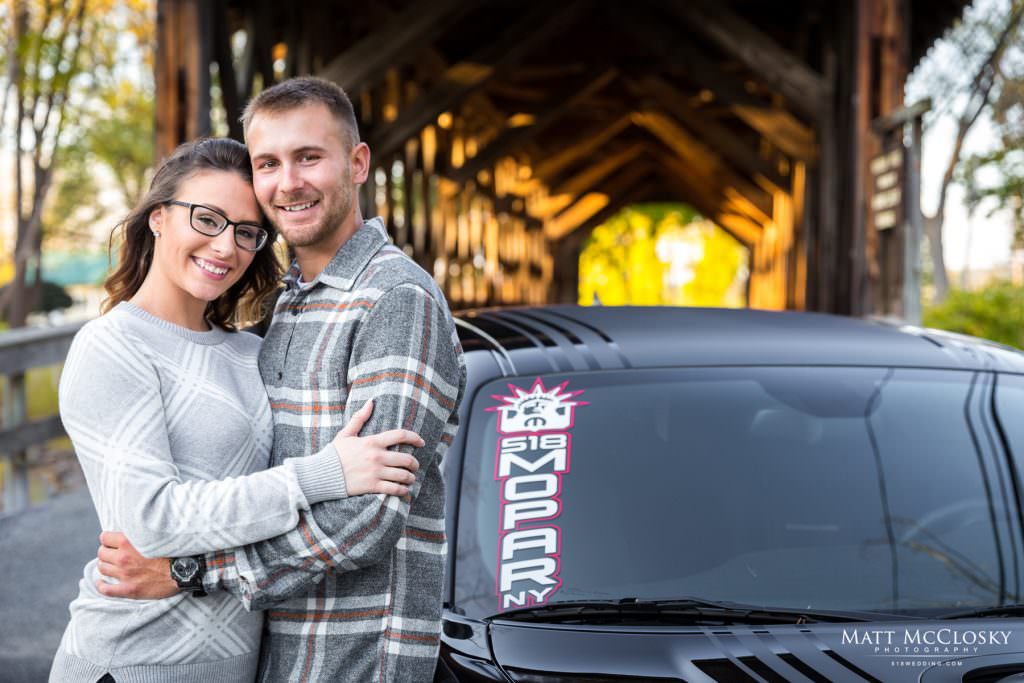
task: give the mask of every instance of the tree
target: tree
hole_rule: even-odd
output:
[[[999,210],[1009,210],[1013,221],[1013,249],[1024,249],[1024,98],[1024,49],[1018,46],[1009,57],[1008,71],[1005,84],[992,106],[993,129],[996,134],[996,143],[992,148],[971,156],[963,163],[960,178],[975,206],[988,198],[993,208],[992,212]]]
[[[13,158],[15,223],[14,278],[0,301],[11,327],[23,326],[42,289],[40,258],[44,229],[44,212],[57,174],[66,158],[75,159],[69,149],[89,136],[98,122],[89,118],[89,104],[104,87],[121,79],[122,37],[143,31],[148,19],[144,11],[151,3],[138,0],[13,0],[3,18],[7,46],[4,53],[6,69],[0,120],[7,119],[6,135]]]
[[[52,171],[66,122],[69,87],[72,79],[79,71],[86,20],[85,1],[58,6],[48,3],[30,8],[26,0],[13,0],[8,27],[8,81],[4,101],[13,94],[14,117],[11,125],[13,137],[16,236],[14,262],[15,275],[10,286],[5,289],[4,306],[11,327],[23,326],[41,286],[40,252],[42,208],[52,180]],[[34,265],[35,275],[33,284],[28,282],[29,265]]]
[[[138,86],[127,81],[122,81],[102,92],[99,98],[102,104],[101,114],[93,121],[84,137],[86,149],[93,158],[111,171],[122,200],[127,207],[132,207],[140,200],[145,190],[148,172],[152,167],[154,155],[154,94],[151,83],[146,86]]]
[[[57,238],[67,242],[89,243],[99,221],[112,222],[111,211],[121,212],[137,204],[145,189],[154,158],[155,87],[153,81],[154,41],[155,29],[153,0],[121,0],[122,16],[115,24],[118,48],[104,59],[116,67],[101,71],[89,98],[82,103],[80,115],[80,134],[70,141],[57,177],[54,195],[45,212],[44,223],[46,238]],[[111,187],[117,191],[120,206],[112,206],[109,193],[100,191]],[[135,39],[127,44],[120,36],[126,33]],[[105,172],[104,180],[98,181],[99,171]]]
[[[929,119],[930,124],[943,115],[953,115],[956,130],[952,150],[940,183],[938,203],[935,214],[925,217],[925,230],[932,262],[936,301],[942,301],[950,290],[943,252],[942,230],[945,219],[945,205],[950,185],[955,181],[968,134],[983,114],[989,110],[993,100],[1001,95],[1006,81],[1006,59],[1020,40],[1021,24],[1024,13],[1024,0],[1012,0],[1007,12],[999,9],[1000,3],[988,1],[978,2],[947,39],[953,46],[957,58],[950,60],[933,59],[921,78],[938,105]]]
[[[97,94],[85,117],[88,121],[81,134],[64,150],[53,196],[44,213],[44,231],[47,238],[55,237],[74,243],[89,243],[98,220],[110,219],[111,205],[101,195],[101,184],[97,179],[98,171],[103,168],[109,176],[109,184],[117,191],[119,202],[125,209],[134,206],[143,194],[154,154],[154,96],[151,87],[137,85],[127,81],[121,81],[106,87]]]

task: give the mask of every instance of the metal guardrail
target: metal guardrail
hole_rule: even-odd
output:
[[[28,474],[29,466],[28,449],[65,434],[58,414],[33,421],[27,421],[27,397],[25,373],[32,368],[49,366],[63,362],[75,333],[86,323],[82,321],[50,328],[24,328],[0,333],[0,374],[6,378],[0,433],[0,458],[6,459],[7,465],[4,481],[3,510],[5,514],[22,510],[29,505]]]

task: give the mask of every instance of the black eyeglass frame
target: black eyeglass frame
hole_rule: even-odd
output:
[[[220,211],[205,205],[173,199],[168,200],[167,204],[181,206],[189,209],[189,224],[192,229],[205,236],[216,237],[229,227],[232,227],[235,244],[241,249],[252,252],[259,252],[266,244],[269,237],[268,231],[258,224],[244,221],[238,222],[231,220]],[[206,210],[224,219],[224,225],[215,233],[206,232],[197,228],[193,219],[196,208]],[[260,237],[258,244],[255,248],[249,248],[239,243],[239,239],[235,228],[242,226],[259,231]]]

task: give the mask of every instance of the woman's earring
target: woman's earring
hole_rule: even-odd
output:
[[[160,237],[161,235],[160,231],[154,230],[153,229],[152,233],[154,236],[155,237]]]

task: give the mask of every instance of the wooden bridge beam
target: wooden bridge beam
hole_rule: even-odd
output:
[[[669,65],[678,65],[684,78],[712,94],[713,98],[727,104],[741,120],[785,153],[806,162],[813,163],[816,157],[815,133],[786,110],[772,106],[764,99],[749,92],[745,81],[734,73],[724,70],[720,64],[689,43],[679,40],[678,34],[661,19],[646,12],[637,11],[624,16],[620,24],[635,40],[651,48],[662,62]]]
[[[350,47],[331,61],[318,75],[336,83],[349,92],[359,90],[379,81],[388,69],[407,63],[416,58],[423,45],[431,42],[440,35],[447,24],[469,9],[473,5],[457,0],[417,0],[402,11],[394,14],[385,24]]]
[[[407,108],[392,122],[384,127],[371,141],[371,149],[379,156],[388,156],[400,148],[408,138],[418,134],[423,127],[433,122],[442,113],[452,108],[495,76],[497,69],[516,63],[530,53],[535,47],[561,30],[585,7],[585,2],[578,0],[557,7],[554,11],[547,5],[538,5],[505,30],[501,37],[472,59],[450,66],[442,80]]]
[[[647,143],[637,142],[612,154],[591,166],[586,167],[575,175],[567,178],[549,190],[548,196],[542,202],[535,202],[531,209],[531,214],[542,220],[549,219],[571,205],[582,195],[589,191],[599,182],[625,165],[638,159],[647,149]]]
[[[719,63],[696,46],[685,40],[680,40],[680,32],[666,23],[663,18],[653,15],[650,10],[634,5],[634,11],[623,14],[618,24],[632,40],[651,49],[663,69],[676,70],[689,82],[713,94],[715,99],[729,105],[760,107],[768,106],[766,99],[748,91],[745,80],[733,72],[725,71]]]
[[[611,153],[607,156],[551,189],[551,195],[557,195],[566,194],[574,196],[578,196],[589,189],[612,173],[617,171],[623,166],[632,162],[640,156],[645,150],[647,146],[644,142],[637,142],[615,153]]]
[[[520,150],[524,144],[538,135],[584,100],[605,87],[618,76],[616,69],[606,69],[599,73],[587,73],[578,78],[557,98],[548,104],[531,125],[517,128],[507,128],[484,149],[458,169],[454,169],[449,175],[456,182],[465,182],[475,177],[481,171],[512,151]]]
[[[631,190],[655,169],[651,164],[645,162],[632,164],[621,173],[616,175],[606,183],[584,193],[571,205],[545,224],[545,234],[549,240],[560,240],[577,229],[593,216],[610,204],[617,198]]]
[[[581,132],[580,137],[572,139],[568,138],[556,149],[551,151],[545,158],[537,160],[534,166],[534,177],[538,177],[547,182],[551,181],[556,175],[579,160],[595,152],[632,125],[631,117],[627,114],[607,122],[603,122],[595,127]]]
[[[758,76],[770,87],[782,94],[794,109],[811,121],[816,121],[820,115],[822,106],[832,91],[828,81],[724,4],[707,0],[673,0],[663,5],[692,30],[708,39],[725,53],[737,59]]]
[[[714,152],[693,138],[667,115],[657,111],[633,113],[633,119],[636,124],[648,130],[677,155],[692,167],[691,174],[707,174],[715,185],[723,188],[731,186],[745,197],[765,215],[771,212],[771,199],[769,195],[749,181],[728,169],[719,162]]]
[[[814,128],[808,127],[794,117],[786,110],[779,108],[749,107],[736,105],[731,108],[732,112],[746,124],[756,131],[774,146],[789,156],[809,164],[816,163],[819,153],[817,138]]]
[[[760,226],[748,219],[729,212],[724,208],[726,203],[724,196],[716,197],[713,188],[709,187],[698,177],[690,173],[688,167],[677,156],[664,152],[659,155],[661,175],[672,188],[679,193],[679,198],[694,207],[707,218],[716,223],[749,249],[753,250],[761,238]]]
[[[737,135],[689,104],[685,95],[669,82],[657,76],[649,76],[637,82],[633,80],[633,86],[639,93],[647,93],[654,97],[658,103],[694,133],[703,142],[711,146],[720,153],[723,159],[746,173],[760,185],[769,184],[768,191],[774,191],[786,188],[789,184],[786,178],[782,176],[771,162],[761,157],[756,149],[751,149],[740,140]]]

